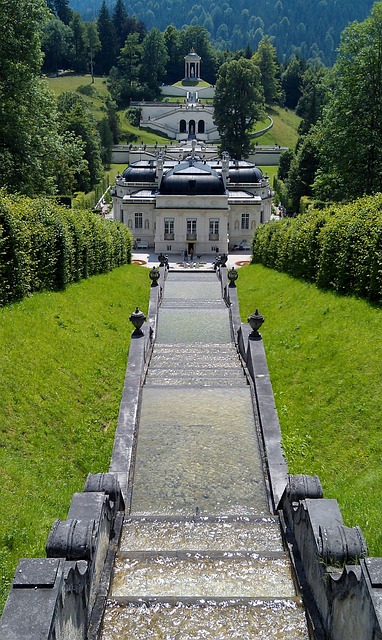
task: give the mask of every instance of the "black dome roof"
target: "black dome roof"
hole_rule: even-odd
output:
[[[208,165],[202,162],[194,161],[186,161],[177,165],[165,173],[160,184],[160,193],[164,195],[225,195],[225,189],[222,176]]]
[[[261,182],[263,175],[261,169],[254,164],[244,161],[234,161],[229,163],[229,179],[230,183],[257,183]]]
[[[148,183],[155,182],[156,176],[156,172],[155,165],[153,161],[140,161],[130,165],[129,167],[125,169],[122,175],[126,182],[139,182]]]

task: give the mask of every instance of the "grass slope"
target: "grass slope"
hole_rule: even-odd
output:
[[[263,135],[254,140],[260,145],[266,145],[273,146],[277,145],[284,146],[294,149],[297,142],[298,136],[297,130],[301,119],[296,115],[294,111],[277,106],[267,107],[267,114],[273,119],[273,127]],[[269,125],[269,120],[265,119],[261,124],[259,123],[256,124],[256,130],[258,130]]]
[[[86,102],[97,121],[101,120],[105,116],[106,110],[105,106],[107,97],[110,97],[105,78],[95,77],[95,81],[92,85],[90,74],[84,75],[70,75],[46,79],[49,87],[56,97],[65,92],[78,92]],[[127,109],[122,109],[118,111],[120,119],[121,131],[121,144],[125,143],[127,135],[132,134],[137,135],[137,143],[148,144],[167,144],[169,140],[160,136],[131,125],[125,115]],[[89,91],[91,95],[87,95],[81,91],[81,87],[85,87],[85,91]]]
[[[147,313],[149,289],[148,270],[134,265],[127,265],[68,287],[66,291],[41,293],[0,310],[0,342],[2,346],[2,357],[0,363],[0,412],[1,416],[0,459],[0,473],[2,492],[0,511],[0,608],[4,605],[18,560],[22,557],[44,557],[47,536],[55,518],[65,519],[73,492],[82,490],[87,473],[108,471],[122,389],[132,326],[128,317],[137,305]]]
[[[71,75],[54,77],[46,79],[48,86],[57,98],[63,93],[68,92],[78,92],[80,96],[84,99],[97,120],[101,120],[105,115],[104,106],[109,93],[105,78],[95,78],[92,85],[90,74],[84,75]],[[86,91],[90,91],[90,96],[78,90],[82,88]]]
[[[382,444],[380,434],[380,406],[382,394],[382,343],[381,334],[382,308],[370,305],[365,301],[318,290],[315,286],[258,265],[250,265],[239,270],[238,288],[241,312],[244,321],[257,307],[265,318],[262,333],[278,412],[283,435],[283,443],[291,473],[318,474],[324,487],[324,497],[338,499],[345,523],[349,526],[359,525],[366,537],[371,555],[382,556],[382,518],[380,508],[380,496],[382,488]]]

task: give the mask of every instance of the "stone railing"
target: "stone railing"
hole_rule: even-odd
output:
[[[107,567],[111,570],[123,517],[124,507],[122,495],[116,477],[111,474],[88,475],[83,493],[74,494],[66,521],[57,520],[53,525],[46,546],[47,558],[23,559],[19,561],[0,624],[0,636],[2,640],[86,640],[90,639],[90,631],[97,613],[97,601],[102,591],[107,592],[108,584],[101,585]]]

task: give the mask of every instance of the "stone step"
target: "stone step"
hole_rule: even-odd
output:
[[[149,368],[146,378],[147,384],[174,385],[193,385],[195,386],[207,384],[214,386],[224,385],[239,386],[248,384],[242,370],[233,369],[228,371],[212,369],[200,368],[194,366],[185,370],[164,369],[160,367]]]
[[[241,376],[243,375],[243,369],[239,365],[228,367],[224,367],[214,366],[212,362],[207,362],[202,356],[194,359],[185,367],[179,365],[179,360],[175,358],[166,356],[166,359],[158,360],[153,360],[148,371],[167,371],[168,374],[173,373],[176,375],[187,375],[187,373],[191,371],[196,372],[205,372],[206,375],[214,375],[218,377],[232,376],[236,373]]]
[[[149,368],[160,366],[163,368],[171,368],[185,370],[192,366],[200,368],[212,368],[218,370],[228,370],[237,369],[242,371],[241,361],[234,346],[230,344],[224,345],[195,345],[176,345],[172,348],[158,344],[154,349]]]
[[[191,313],[193,309],[227,309],[225,302],[221,299],[187,299],[175,298],[173,299],[164,299],[161,305],[161,309],[188,309]]]

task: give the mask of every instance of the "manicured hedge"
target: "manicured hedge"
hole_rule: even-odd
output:
[[[316,283],[321,288],[333,289],[344,294],[350,294],[376,301],[382,301],[382,193],[374,196],[363,198],[346,205],[339,205],[323,210],[312,210],[293,219],[285,219],[281,221],[273,221],[256,229],[253,242],[253,262],[258,263]]]
[[[104,218],[87,210],[72,210],[59,205],[53,200],[42,198],[33,199],[22,196],[9,195],[0,189],[0,306],[17,300],[31,293],[45,289],[52,290],[64,288],[67,284],[95,274],[106,272],[120,265],[131,261],[132,241],[131,232],[123,225]]]

